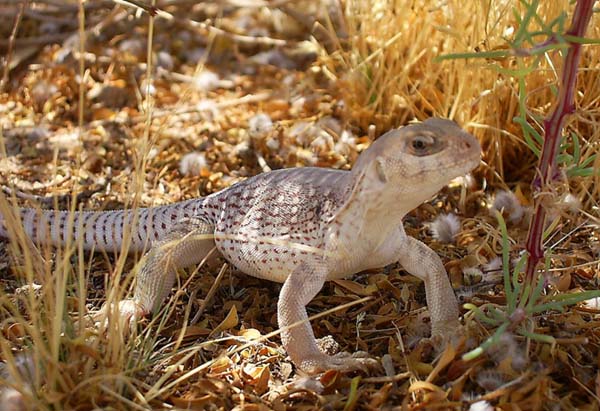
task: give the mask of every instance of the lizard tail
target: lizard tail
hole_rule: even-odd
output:
[[[128,210],[71,212],[67,211],[42,210],[30,208],[22,208],[17,210],[25,232],[36,244],[50,244],[55,246],[64,245],[69,241],[75,241],[71,244],[82,243],[84,249],[99,251],[116,252],[121,250],[125,241],[128,241],[128,252],[141,251],[148,249],[154,242],[163,238],[176,222],[182,218],[194,216],[196,203],[188,201],[165,206]],[[4,216],[0,216],[0,236],[7,238],[11,229],[11,223],[7,222]]]

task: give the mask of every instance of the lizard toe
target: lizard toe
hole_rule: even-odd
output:
[[[119,321],[123,326],[122,328],[126,330],[135,327],[136,323],[147,314],[141,305],[132,299],[127,299],[119,302],[117,308],[117,316]],[[104,324],[104,327],[108,326],[110,305],[106,304],[93,316],[94,321],[97,325]]]
[[[324,354],[317,357],[302,361],[299,366],[302,370],[310,374],[315,374],[329,370],[334,370],[342,372],[359,371],[367,372],[371,370],[380,368],[380,363],[376,359],[369,357],[367,353],[363,352],[352,353],[342,352],[332,356]]]
[[[447,327],[438,328],[434,328],[431,337],[421,339],[416,345],[425,348],[424,353],[438,354],[442,352],[450,345],[456,346],[464,333],[461,324],[457,322]]]

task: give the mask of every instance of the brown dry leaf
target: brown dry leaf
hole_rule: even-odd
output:
[[[444,352],[436,365],[428,376],[426,380],[428,382],[432,382],[436,379],[438,375],[445,367],[449,365],[456,356],[456,351],[453,344],[448,344]]]
[[[177,407],[188,409],[197,409],[209,406],[214,407],[214,406],[225,407],[228,402],[231,401],[231,394],[230,389],[225,382],[214,379],[202,379],[189,388],[181,397],[173,396],[169,397],[169,400]]]
[[[352,293],[362,297],[364,296],[368,296],[372,294],[364,285],[358,283],[351,280],[340,279],[338,280],[334,280],[333,282],[343,288],[344,288]]]
[[[413,393],[417,391],[422,390],[433,392],[437,392],[444,393],[444,391],[439,387],[434,384],[431,383],[426,381],[416,381],[412,383],[411,383],[409,387],[409,393]]]
[[[25,329],[26,329],[22,323],[13,323],[5,327],[3,334],[7,336],[8,339],[14,342],[22,338],[26,335]]]
[[[101,107],[94,110],[93,109],[93,113],[92,117],[94,121],[105,120],[111,120],[115,118],[117,113],[114,111],[108,108]]]
[[[222,356],[218,358],[211,364],[210,369],[210,373],[213,374],[219,374],[223,373],[227,371],[231,368],[232,364],[232,362],[229,358],[225,356]]]
[[[425,363],[421,361],[421,356],[422,354],[420,349],[415,349],[406,356],[406,360],[408,369],[414,372],[420,376],[424,376],[428,375],[432,372],[433,368],[431,364]]]
[[[250,379],[246,380],[246,383],[254,387],[257,394],[262,395],[267,391],[269,387],[269,383],[271,376],[270,368],[267,366],[253,367],[255,366],[248,366],[244,368],[244,373],[250,377]]]
[[[340,383],[342,376],[340,372],[335,370],[328,370],[320,376],[319,381],[323,385],[324,389],[324,393],[328,393],[332,392],[337,389]]]
[[[183,337],[184,339],[191,338],[205,337],[211,334],[210,330],[204,327],[198,326],[187,326]]]
[[[564,272],[560,274],[560,275],[555,281],[555,285],[557,289],[558,290],[562,292],[568,291],[571,287],[571,274],[568,272]]]
[[[239,320],[237,312],[236,304],[233,304],[230,310],[225,318],[209,335],[214,335],[220,331],[227,330],[233,328],[238,324]]]
[[[238,331],[237,335],[251,341],[260,339],[262,336],[261,332],[259,330],[251,328],[247,328],[249,329],[245,329]]]
[[[407,296],[408,289],[407,291],[408,284],[404,283],[401,290],[393,284],[386,278],[376,282],[376,284],[379,289],[388,291],[392,293],[395,299],[400,300],[406,302],[405,298],[409,298]]]

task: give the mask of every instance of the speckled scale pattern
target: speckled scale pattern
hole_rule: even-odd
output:
[[[225,196],[208,196],[203,207],[219,211],[210,215],[210,220],[215,222],[215,242],[220,253],[241,271],[254,276],[282,282],[307,254],[317,252],[298,245],[324,250],[324,228],[335,212],[343,202],[351,188],[351,172],[318,168],[292,169],[278,170],[256,176],[230,188]]]

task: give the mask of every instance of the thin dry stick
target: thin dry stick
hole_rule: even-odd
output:
[[[28,4],[29,0],[23,0],[16,16],[12,31],[8,43],[8,48],[5,59],[5,64],[2,79],[0,82],[0,91],[3,91],[9,80],[10,64],[11,59],[19,26],[25,9]]]
[[[43,45],[51,43],[58,43],[71,36],[74,33],[59,33],[55,34],[48,34],[43,36],[35,37],[31,37],[19,38],[14,40],[14,46],[26,46]],[[0,38],[0,47],[10,47],[11,43],[11,39],[5,40]]]
[[[194,30],[201,30],[209,32],[211,34],[222,36],[240,44],[276,46],[283,46],[288,43],[284,40],[271,38],[266,36],[247,36],[229,32],[211,25],[210,19],[203,22],[199,22],[186,18],[179,18],[153,5],[150,6],[136,0],[112,0],[116,3],[126,6],[133,6],[141,10],[143,10],[151,16],[159,17],[180,24],[185,27]]]
[[[228,263],[224,263],[217,277],[211,287],[204,300],[194,316],[190,323],[191,325],[196,324],[202,315],[208,304],[212,299],[217,290],[228,267]]]

